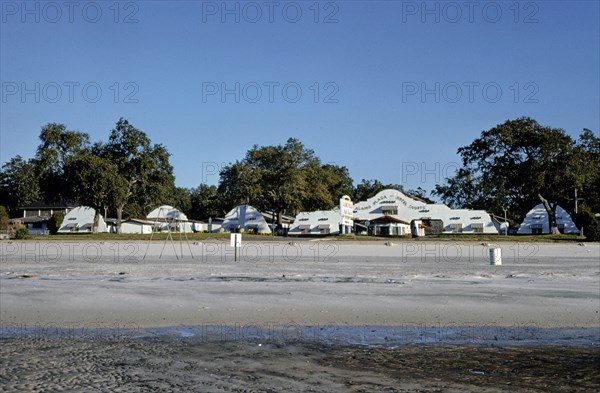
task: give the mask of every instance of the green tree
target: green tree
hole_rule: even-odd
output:
[[[65,176],[69,179],[72,191],[74,195],[75,201],[79,204],[91,207],[95,210],[95,214],[93,226],[93,232],[97,233],[101,213],[104,207],[107,207],[111,202],[115,203],[115,192],[118,192],[119,184],[119,177],[115,176],[117,169],[115,165],[107,159],[91,153],[81,154],[73,159],[66,165],[65,172]]]
[[[125,119],[121,118],[111,132],[108,142],[103,149],[103,157],[115,165],[114,175],[115,179],[114,187],[111,194],[114,201],[117,215],[117,232],[121,233],[121,224],[124,212],[127,206],[129,215],[141,215],[169,199],[169,192],[174,189],[174,180],[173,169],[169,161],[169,154],[165,147],[159,144],[153,145],[147,135],[133,126]]]
[[[234,163],[224,166],[220,172],[220,179],[218,189],[218,193],[222,195],[224,200],[228,202],[232,206],[225,206],[226,210],[230,209],[239,204],[254,204],[259,200],[260,192],[260,180],[255,170],[247,163],[243,161],[237,161]]]
[[[18,155],[4,164],[0,172],[0,200],[7,208],[10,214],[16,214],[19,207],[38,201],[41,197],[41,193],[34,163],[30,160],[26,161]]]
[[[326,164],[321,167],[324,174],[323,178],[330,194],[334,196],[336,200],[333,202],[337,205],[339,198],[345,195],[352,195],[353,191],[353,181],[350,175],[348,168],[344,166],[340,166],[333,164]]]
[[[174,187],[170,192],[170,196],[166,199],[166,203],[174,207],[188,216],[188,218],[191,218],[192,205],[191,196],[191,190],[183,187]]]
[[[352,195],[353,188],[351,179],[347,168],[331,164],[321,165],[319,160],[315,159],[308,163],[305,168],[306,182],[310,189],[303,201],[302,205],[302,209],[306,211],[323,210],[331,209],[339,205],[339,199],[345,195]]]
[[[48,222],[48,230],[49,230],[51,234],[56,234],[60,228],[62,224],[64,218],[64,214],[61,212],[55,212],[50,218]]]
[[[443,202],[452,208],[485,209],[489,207],[484,189],[477,177],[473,175],[471,170],[464,168],[459,168],[454,177],[446,179],[446,183],[436,185],[432,193],[440,197]]]
[[[313,150],[307,148],[297,139],[289,138],[284,145],[268,146],[253,146],[242,160],[225,166],[220,173],[220,182],[217,190],[221,200],[229,201],[232,206],[227,206],[226,211],[240,203],[250,204],[263,211],[274,211],[280,226],[282,221],[282,214],[286,212],[295,212],[301,209],[328,209],[336,205],[340,196],[351,192],[352,181],[349,176],[347,168],[334,165],[322,165]]]
[[[372,197],[377,194],[377,193],[386,189],[394,189],[399,191],[404,192],[403,187],[397,184],[384,184],[378,180],[369,180],[363,179],[354,189],[353,195],[353,199],[355,202],[364,201]]]
[[[85,133],[74,131],[67,131],[63,124],[54,123],[50,123],[42,128],[40,135],[40,144],[37,149],[36,156],[34,160],[36,171],[39,178],[39,185],[43,199],[50,202],[59,202],[61,203],[73,201],[74,197],[69,181],[64,171],[67,165],[79,155],[85,153],[90,147],[89,135]]]
[[[542,126],[532,119],[525,117],[514,120],[510,120],[484,132],[469,145],[459,148],[457,153],[462,157],[463,167],[454,178],[448,179],[445,185],[438,185],[434,193],[450,204],[463,203],[465,207],[469,207],[500,211],[504,206],[523,215],[534,205],[541,202],[548,213],[550,227],[553,233],[558,233],[556,221],[556,208],[559,203],[566,206],[574,188],[581,181],[576,174],[574,166],[574,154],[575,144],[572,138],[561,129]]]
[[[249,165],[256,177],[260,182],[259,194],[260,198],[256,204],[260,210],[273,211],[277,214],[278,225],[282,224],[282,215],[285,211],[301,209],[303,201],[309,191],[307,186],[305,168],[312,161],[316,159],[312,150],[305,148],[301,142],[293,138],[289,138],[285,145],[259,147],[255,145],[247,154],[245,160]]]
[[[581,198],[583,206],[587,206],[590,210],[597,213],[600,212],[600,138],[594,135],[592,131],[588,129],[584,129],[577,141],[574,148],[573,161],[572,167],[575,180],[575,186],[578,192],[578,198]]]
[[[0,231],[8,228],[9,218],[9,214],[5,206],[0,205]]]
[[[588,241],[600,241],[600,219],[596,218],[594,214],[591,209],[587,205],[583,205],[573,217],[575,223],[580,230],[583,230],[583,234]]]
[[[417,189],[412,189],[407,191],[406,194],[414,198],[417,198],[429,204],[433,204],[436,202],[429,198],[428,198],[426,194],[426,190],[420,187],[417,187]]]
[[[191,208],[190,216],[195,219],[206,220],[209,218],[213,218],[224,217],[230,206],[224,206],[224,200],[220,196],[217,187],[213,185],[200,184],[197,188],[190,190]]]

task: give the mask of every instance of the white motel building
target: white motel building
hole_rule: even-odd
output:
[[[443,204],[429,204],[411,197],[399,191],[391,189],[386,189],[365,201],[354,204],[353,211],[354,230],[359,233],[364,232],[375,235],[392,236],[402,236],[411,234],[415,236],[422,236],[426,233],[483,233],[498,234],[497,229],[488,213],[482,210],[452,209]],[[289,235],[314,235],[341,234],[343,218],[338,208],[328,211],[302,212],[298,214],[289,231]]]

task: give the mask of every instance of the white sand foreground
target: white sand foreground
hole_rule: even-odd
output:
[[[34,241],[0,242],[0,326],[86,326],[134,326],[142,328],[175,326],[269,324],[360,326],[442,325],[447,326],[477,325],[596,328],[600,326],[600,244],[499,243],[502,253],[502,266],[490,266],[487,246],[476,242],[425,242],[399,241],[390,246],[380,242],[338,242],[265,239],[261,241],[245,241],[234,263],[234,250],[224,241],[166,244],[154,241],[147,250],[146,242]]]

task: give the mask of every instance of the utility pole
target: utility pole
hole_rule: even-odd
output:
[[[585,198],[579,198],[578,195],[578,191],[576,187],[574,189],[574,211],[576,215],[578,212],[578,201],[581,200],[585,200]],[[571,200],[571,198],[566,198],[569,200]]]
[[[507,209],[504,207],[502,207],[502,208],[504,212],[505,232],[505,236],[508,236],[508,230],[507,213]]]

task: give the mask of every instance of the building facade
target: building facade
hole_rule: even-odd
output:
[[[59,233],[78,232],[92,232],[96,212],[93,208],[85,206],[80,206],[71,210],[65,215],[58,231]],[[108,230],[107,226],[102,216],[100,214],[98,225],[98,232],[107,232]]]
[[[543,205],[544,204],[538,204],[528,212],[518,230],[518,234],[547,234],[551,233],[549,224],[548,215]],[[567,212],[560,206],[556,206],[556,218],[558,229],[561,233],[570,234],[568,233],[579,234],[580,232],[576,226],[568,212]]]
[[[497,234],[498,232],[489,214],[482,210],[452,209],[442,204],[431,204],[412,198],[397,190],[386,189],[365,201],[354,203],[353,218],[356,227],[368,228],[371,234],[382,233],[390,236],[408,234],[407,227],[415,221],[417,229],[422,225],[426,234],[447,233],[484,233]],[[328,234],[324,232],[326,225],[329,225],[329,234],[339,234],[342,221],[342,217],[338,208],[330,211],[304,212],[298,215],[289,233],[295,235]],[[421,231],[414,231],[413,236],[419,236]]]
[[[213,232],[217,232],[221,231],[233,233],[236,232],[240,232],[243,228],[243,232],[247,233],[262,234],[271,234],[271,230],[262,213],[250,205],[239,205],[231,210],[226,216],[220,228],[218,229],[213,228]]]
[[[58,213],[67,214],[71,210],[77,206],[69,204],[51,204],[41,201],[40,201],[24,206],[18,208],[23,211],[22,218],[33,217],[45,217],[50,218],[54,213]]]

